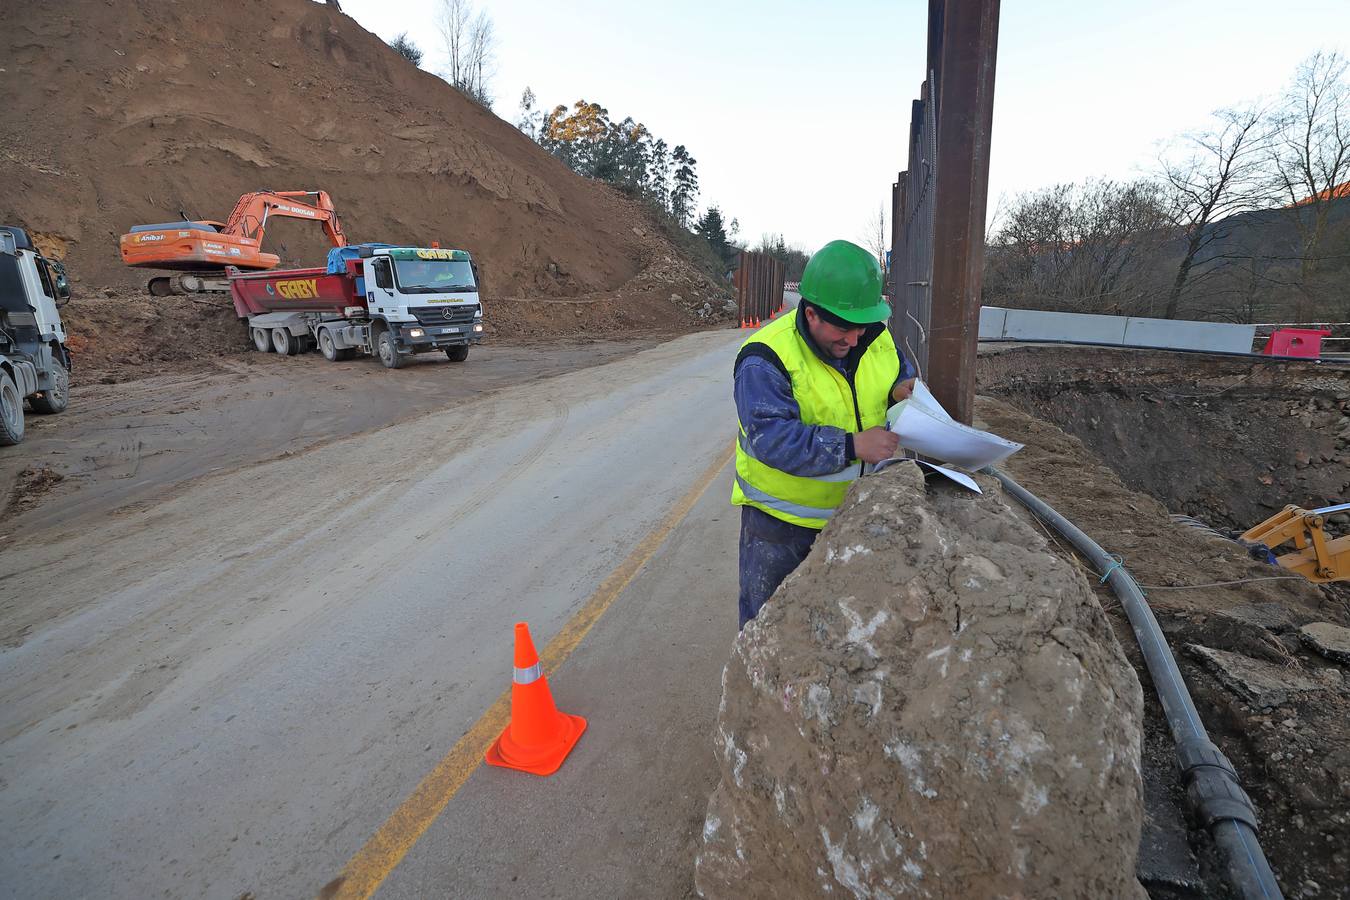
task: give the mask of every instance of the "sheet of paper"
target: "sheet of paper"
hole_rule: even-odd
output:
[[[929,462],[921,460],[915,460],[922,470],[938,473],[959,484],[977,493],[982,493],[981,487],[967,474]]]
[[[952,418],[932,394],[925,382],[916,380],[913,390],[909,399],[915,403],[928,407],[941,418],[947,421],[952,421]]]
[[[888,412],[889,429],[899,435],[901,446],[923,456],[971,471],[999,463],[1021,449],[1023,445],[957,422],[945,411],[922,382],[916,382],[914,392],[910,398],[895,405]]]
[[[868,467],[868,474],[875,474],[896,463],[908,461],[916,463],[923,471],[938,473],[963,486],[978,493],[982,493],[981,489],[972,477],[962,472],[926,461],[905,457],[893,457]]]

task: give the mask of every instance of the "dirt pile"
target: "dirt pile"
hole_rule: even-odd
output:
[[[73,366],[72,378],[75,384],[112,383],[178,370],[187,364],[233,357],[249,351],[252,347],[227,295],[158,298],[137,292],[109,290],[71,301],[61,313],[68,334]]]
[[[856,487],[803,564],[738,639],[727,669],[715,745],[722,779],[710,801],[696,883],[705,897],[779,897],[833,894],[858,897],[1144,896],[1134,876],[1142,813],[1139,762],[1141,699],[1140,686],[1082,576],[1049,551],[1045,539],[1005,500],[996,482],[984,478],[982,497],[924,481],[915,467],[903,464]]]
[[[679,255],[637,204],[598,183],[578,177],[502,119],[469,101],[441,80],[416,68],[347,16],[311,0],[239,0],[231,3],[80,0],[62,4],[7,4],[0,8],[0,84],[6,99],[0,118],[0,152],[10,183],[0,197],[0,220],[24,225],[69,265],[77,288],[144,285],[144,274],[121,266],[116,238],[134,224],[175,220],[182,209],[194,218],[224,219],[239,194],[257,189],[326,189],[335,198],[349,238],[426,245],[432,241],[473,251],[481,263],[487,297],[576,297],[660,278],[661,291],[629,291],[633,303],[663,306],[648,315],[697,324],[702,304],[719,289]],[[288,264],[318,264],[326,248],[319,228],[298,220],[272,220],[265,244]]]
[[[1120,476],[1077,438],[1004,402],[980,397],[976,422],[1027,446],[1004,464],[1008,473],[1070,519],[1106,549],[1121,556],[1145,591],[1212,739],[1233,763],[1261,818],[1260,840],[1287,897],[1346,898],[1344,873],[1350,869],[1350,691],[1350,666],[1319,650],[1309,636],[1339,633],[1335,626],[1350,626],[1350,607],[1337,589],[1313,585],[1296,576],[1278,581],[1283,572],[1250,559],[1237,544],[1170,522],[1168,507],[1122,482],[1137,469],[1132,461]],[[1207,835],[1184,816],[1184,791],[1178,783],[1173,743],[1152,689],[1145,692],[1144,775],[1147,816],[1140,874],[1153,897],[1221,897],[1225,892]],[[1147,685],[1146,671],[1126,617],[1111,592],[1090,579],[1126,653]],[[1189,436],[1180,426],[1138,434],[1159,457],[1184,460]],[[1210,458],[1215,466],[1240,465],[1266,448],[1231,434],[1228,454]],[[1053,351],[1039,363],[1050,374],[1074,365]],[[1204,459],[1194,466],[1196,479],[1212,475]],[[1055,540],[1055,551],[1076,564],[1072,552]],[[1204,381],[1207,362],[1200,364],[1192,381]],[[1111,456],[1113,466],[1128,457]],[[1191,483],[1179,478],[1178,491]],[[1141,362],[1141,375],[1153,371]]]

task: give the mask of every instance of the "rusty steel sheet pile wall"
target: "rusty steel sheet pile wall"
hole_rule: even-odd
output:
[[[765,323],[784,308],[785,265],[768,253],[742,251],[739,256],[738,268],[733,278],[737,294],[739,325],[744,328],[753,328]]]
[[[912,102],[906,168],[892,185],[892,264],[887,287],[895,307],[891,326],[899,346],[909,355],[944,406],[959,420],[968,424],[973,414],[976,354],[984,251],[984,236],[999,9],[999,0],[929,0],[927,65],[919,99]]]

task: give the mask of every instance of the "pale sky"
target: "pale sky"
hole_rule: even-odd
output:
[[[615,119],[631,115],[672,146],[683,142],[699,162],[700,210],[713,202],[741,223],[740,238],[754,243],[764,232],[778,232],[809,251],[836,237],[859,241],[905,162],[909,109],[924,74],[927,4],[924,0],[897,2],[726,2],[634,3],[629,0],[499,0],[478,3],[493,18],[497,38],[497,72],[491,83],[496,114],[514,123],[522,90],[529,85],[545,108],[583,98],[604,105]],[[1127,4],[1088,0],[1005,0],[1002,5],[996,85],[989,208],[992,214],[999,197],[1088,176],[1134,177],[1151,165],[1161,142],[1204,123],[1210,110],[1278,93],[1300,60],[1320,48],[1350,53],[1350,5],[1344,0],[1132,0]],[[341,0],[344,11],[385,40],[405,30],[426,53],[423,68],[439,71],[446,60],[435,24],[441,0]]]

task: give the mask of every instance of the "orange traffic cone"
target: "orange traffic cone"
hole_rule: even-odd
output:
[[[511,699],[511,722],[484,756],[487,762],[492,765],[521,770],[542,776],[550,775],[559,768],[587,726],[585,718],[559,712],[555,705],[526,624],[521,622],[515,624],[514,672]]]

